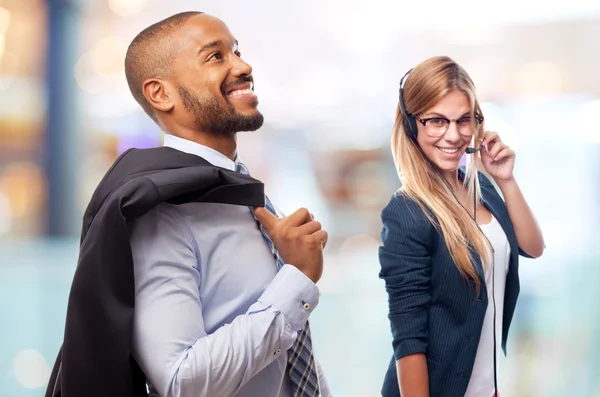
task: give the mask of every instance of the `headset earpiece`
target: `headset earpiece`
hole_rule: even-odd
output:
[[[410,137],[415,140],[417,139],[418,131],[418,130],[415,117],[412,115],[404,115],[404,126],[405,130],[409,137]]]
[[[411,68],[403,77],[400,81],[399,98],[399,106],[404,119],[403,125],[406,133],[411,138],[416,141],[418,133],[418,130],[415,117],[411,114],[408,114],[405,108],[403,98],[403,88],[404,82],[406,78],[412,70]]]

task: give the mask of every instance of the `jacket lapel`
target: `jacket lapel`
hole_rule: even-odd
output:
[[[511,268],[515,258],[518,254],[519,250],[516,238],[505,204],[493,185],[489,182],[485,176],[480,173],[478,182],[480,186],[481,194],[481,202],[486,209],[491,212],[501,226],[507,237],[511,251],[511,257],[510,266]],[[476,270],[480,277],[485,280],[481,259],[477,253],[473,252],[474,256],[476,259]],[[462,166],[458,171],[459,180],[464,181],[466,172]]]

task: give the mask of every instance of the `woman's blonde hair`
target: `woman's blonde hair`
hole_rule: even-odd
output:
[[[476,272],[471,248],[481,257],[483,266],[487,266],[486,261],[489,244],[467,210],[458,202],[451,188],[433,164],[426,157],[415,140],[408,135],[404,125],[404,116],[398,107],[391,144],[394,160],[402,185],[402,191],[419,205],[433,225],[442,232],[447,248],[461,275],[474,283],[479,295],[481,282]],[[414,68],[407,77],[403,89],[403,102],[408,115],[418,115],[436,105],[446,94],[455,89],[462,91],[468,98],[471,104],[472,118],[477,114],[483,117],[476,95],[475,87],[472,80],[463,68],[450,58],[441,56],[428,59]],[[469,197],[473,200],[479,189],[476,183],[478,176],[475,159],[476,154],[469,154],[464,183],[468,190]],[[478,124],[472,142],[479,142],[484,131],[483,122]]]

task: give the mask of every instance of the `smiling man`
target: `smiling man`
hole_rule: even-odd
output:
[[[278,217],[260,182],[250,177],[246,166],[239,161],[236,149],[236,133],[257,130],[264,122],[254,90],[251,66],[242,59],[237,41],[222,20],[195,11],[174,15],[145,29],[132,41],[125,59],[126,78],[134,98],[165,133],[164,148],[132,149],[118,158],[96,190],[84,216],[80,255],[69,298],[64,340],[47,389],[46,397],[136,397],[149,395],[164,397],[326,397],[332,395],[314,355],[308,317],[319,302],[318,282],[323,270],[323,251],[328,235],[307,209],[300,209],[287,217]]]
[[[136,308],[133,327],[133,355],[146,377],[151,393],[162,397],[239,396],[252,397],[329,396],[328,387],[313,354],[308,317],[318,302],[317,282],[322,272],[322,247],[326,240],[326,234],[305,208],[281,220],[263,207],[252,212],[248,207],[206,203],[190,203],[183,205],[161,204],[132,224],[131,240],[136,286]],[[236,154],[236,132],[260,129],[264,121],[253,86],[252,67],[242,59],[237,40],[222,21],[206,14],[191,12],[175,15],[144,30],[131,43],[125,62],[127,78],[132,94],[148,114],[166,133],[164,145],[186,153],[199,156],[216,166],[244,173],[248,172]],[[267,198],[267,209],[273,208]]]

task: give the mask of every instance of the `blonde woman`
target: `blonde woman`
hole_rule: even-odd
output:
[[[394,354],[384,381],[382,392],[383,397],[463,397],[491,397],[497,393],[497,354],[500,346],[506,354],[506,342],[519,291],[518,256],[539,257],[545,248],[542,234],[513,174],[515,152],[500,140],[498,133],[484,130],[484,119],[471,78],[464,69],[448,57],[434,57],[423,62],[407,73],[401,81],[400,99],[392,141],[392,151],[402,185],[382,212],[382,244],[379,254],[381,268],[380,277],[384,280],[389,300],[389,317],[393,339]],[[504,199],[499,194],[489,179],[477,170],[476,156],[494,180]],[[466,170],[458,165],[465,152],[469,159]]]

